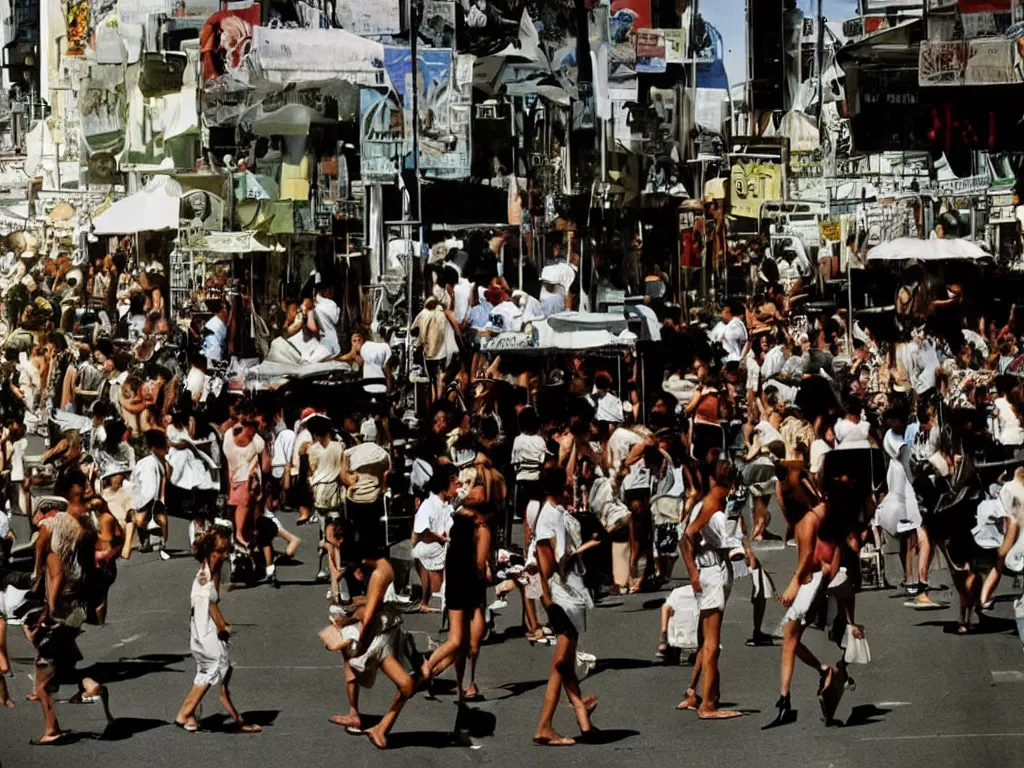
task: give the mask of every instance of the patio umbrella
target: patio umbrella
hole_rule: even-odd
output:
[[[983,249],[973,242],[961,239],[937,239],[921,240],[914,238],[899,238],[873,247],[868,253],[868,261],[885,261],[914,259],[920,261],[969,260],[981,259],[990,256]]]

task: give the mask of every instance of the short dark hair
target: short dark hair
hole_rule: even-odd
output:
[[[151,451],[159,449],[167,449],[169,446],[168,438],[164,431],[156,429],[150,429],[145,432],[144,436],[147,448]]]
[[[436,494],[447,490],[451,481],[456,475],[455,468],[449,464],[437,466],[428,484],[428,489],[432,492]]]

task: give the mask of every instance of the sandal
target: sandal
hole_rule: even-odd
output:
[[[64,731],[49,739],[43,740],[47,737],[42,737],[30,740],[29,743],[32,746],[59,746],[68,742],[71,732],[69,731]]]
[[[576,740],[566,737],[551,738],[545,737],[535,737],[533,739],[533,744],[537,746],[560,747],[572,746],[576,744]]]
[[[173,721],[175,726],[184,731],[190,733],[197,733],[200,729],[198,724],[193,724],[189,722],[183,723],[176,721]]]

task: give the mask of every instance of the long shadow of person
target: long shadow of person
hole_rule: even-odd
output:
[[[253,725],[257,725],[264,729],[273,725],[280,712],[279,710],[254,710],[240,713],[244,722]],[[203,718],[200,722],[200,730],[207,731],[231,731],[234,725],[226,713],[217,713]]]

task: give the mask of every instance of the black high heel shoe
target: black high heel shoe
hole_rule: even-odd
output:
[[[770,723],[761,729],[766,730],[781,726],[789,722],[792,716],[792,710],[790,694],[788,693],[778,699],[776,704],[777,714],[775,719]]]

